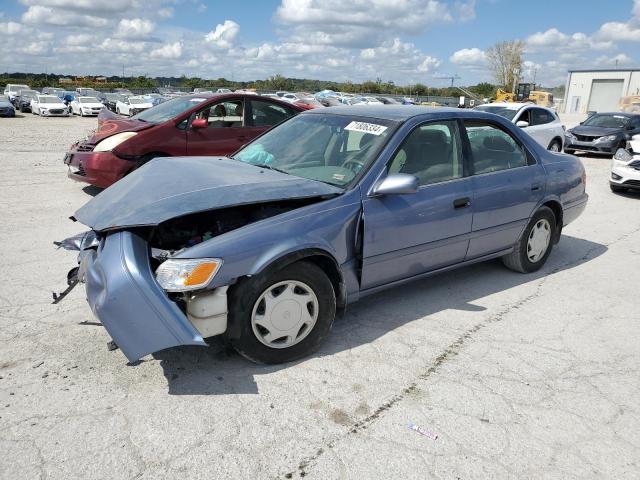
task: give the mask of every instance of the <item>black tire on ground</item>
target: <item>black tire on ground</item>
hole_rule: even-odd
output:
[[[623,193],[627,192],[628,188],[611,184],[610,183],[610,188],[612,192],[617,193]]]
[[[229,319],[231,323],[237,322],[240,327],[240,337],[229,340],[235,350],[246,358],[256,363],[275,364],[293,361],[306,356],[315,351],[329,335],[336,313],[336,297],[334,289],[327,275],[316,265],[309,262],[301,261],[289,265],[281,269],[245,279],[232,287],[229,291]],[[310,333],[298,343],[286,348],[272,348],[262,343],[255,335],[251,323],[251,318],[254,306],[262,294],[271,286],[287,280],[296,280],[305,284],[311,288],[317,297],[319,306],[317,320]]]
[[[562,150],[562,144],[560,140],[556,139],[552,140],[547,149],[547,150],[557,152],[561,152]],[[557,147],[554,151],[553,147],[555,146]]]
[[[550,208],[543,206],[535,213],[516,244],[513,252],[502,257],[502,261],[506,267],[512,270],[523,273],[530,273],[539,270],[545,263],[552,250],[556,233],[556,219],[554,213]],[[545,254],[534,263],[528,258],[527,251],[529,237],[534,226],[542,219],[546,219],[549,223],[551,230],[549,243]]]

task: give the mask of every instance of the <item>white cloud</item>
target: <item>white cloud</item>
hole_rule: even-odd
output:
[[[158,10],[158,16],[163,19],[169,19],[173,17],[174,13],[174,9],[170,7],[165,7],[167,8],[162,8]]]
[[[598,38],[608,41],[631,41],[635,42],[640,41],[640,25],[635,26],[628,23],[616,22],[607,22],[601,26],[597,33]]]
[[[0,34],[9,35],[15,35],[24,32],[24,26],[16,22],[10,21],[8,22],[0,22]]]
[[[596,66],[616,66],[621,67],[626,66],[630,66],[633,62],[632,58],[627,55],[623,53],[613,56],[599,56],[595,61]]]
[[[116,33],[116,37],[131,39],[139,39],[148,37],[154,29],[154,23],[149,20],[139,18],[129,19],[120,19]]]
[[[453,53],[449,60],[452,63],[458,65],[483,65],[486,61],[486,56],[484,51],[478,48],[467,48],[459,50]]]
[[[239,33],[240,27],[237,23],[231,20],[225,20],[223,24],[218,24],[214,30],[205,35],[205,41],[219,48],[230,48]]]
[[[74,35],[68,35],[65,40],[65,44],[68,46],[78,46],[91,45],[94,36],[87,34],[76,34]]]
[[[348,3],[341,0],[283,0],[276,12],[276,19],[288,28],[282,31],[286,37],[293,41],[352,47],[366,48],[373,43],[379,43],[393,35],[413,35],[421,33],[432,25],[452,22],[454,17],[448,4],[437,0],[356,0]],[[457,2],[468,18],[474,2]]]
[[[476,13],[475,9],[476,5],[476,0],[471,0],[463,1],[457,0],[454,5],[455,9],[456,17],[459,21],[467,22],[476,19]]]
[[[30,6],[28,10],[22,15],[22,21],[27,24],[40,25],[68,26],[73,25],[83,27],[83,26],[94,27],[106,27],[110,22],[104,18],[91,15],[86,15],[77,13],[70,11],[61,11],[45,6],[35,5],[37,6]]]
[[[150,56],[153,57],[167,59],[179,59],[182,55],[182,51],[183,45],[179,42],[174,42],[176,43],[167,44],[161,47],[151,51]]]
[[[144,51],[146,47],[143,42],[131,42],[119,39],[107,38],[100,44],[100,49],[101,49],[107,52],[118,53],[139,53]]]
[[[51,7],[66,10],[72,9],[74,11],[85,11],[98,16],[103,13],[111,13],[120,12],[132,9],[136,0],[110,0],[106,1],[86,0],[20,0],[22,4],[29,6],[44,7]]]

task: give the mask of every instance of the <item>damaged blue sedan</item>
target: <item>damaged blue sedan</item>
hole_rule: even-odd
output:
[[[540,269],[561,237],[562,228],[579,216],[586,206],[585,172],[580,160],[570,155],[549,152],[521,130],[499,116],[476,111],[438,108],[368,105],[311,110],[284,122],[229,157],[156,158],[96,196],[74,214],[76,220],[92,228],[89,232],[59,243],[66,248],[79,250],[79,265],[68,274],[69,287],[84,282],[88,304],[130,362],[156,351],[180,345],[206,345],[205,338],[222,334],[245,358],[262,363],[287,362],[310,354],[327,338],[337,312],[366,295],[425,276],[501,256],[507,268],[525,273]]]

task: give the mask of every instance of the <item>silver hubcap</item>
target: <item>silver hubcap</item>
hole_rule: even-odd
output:
[[[289,280],[274,284],[268,288],[260,295],[253,308],[251,319],[252,330],[257,339],[266,346],[273,348],[288,348],[302,341],[313,329],[318,317],[319,303],[316,295],[308,285],[298,281]]]
[[[554,142],[550,147],[549,150],[553,152],[559,152],[559,147],[558,143]]]
[[[540,260],[545,254],[549,246],[551,235],[551,230],[549,222],[545,219],[540,219],[533,227],[529,235],[527,246],[527,255],[529,260],[534,263]]]

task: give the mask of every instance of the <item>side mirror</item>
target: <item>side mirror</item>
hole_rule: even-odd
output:
[[[521,128],[525,128],[529,126],[529,122],[521,120],[516,123],[516,126]]]
[[[207,119],[199,118],[192,120],[191,127],[194,129],[201,129],[206,128],[208,127],[208,123]]]
[[[390,174],[375,185],[372,191],[372,196],[378,196],[398,194],[412,194],[417,192],[419,187],[419,181],[417,177],[413,175],[400,173],[393,174]]]

